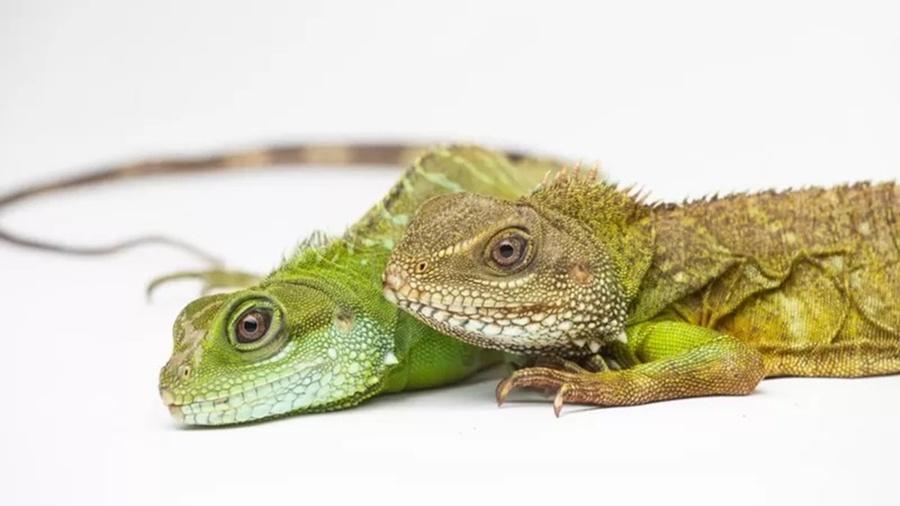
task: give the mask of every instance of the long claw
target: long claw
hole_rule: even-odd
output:
[[[613,397],[615,393],[615,386],[609,383],[624,373],[607,371],[594,372],[578,367],[578,371],[572,371],[565,368],[531,367],[516,371],[498,384],[496,391],[498,406],[503,404],[511,390],[517,388],[533,388],[556,391],[553,401],[554,414],[559,417],[566,403],[586,404],[599,406],[624,405]],[[558,365],[565,366],[561,361]]]
[[[513,381],[512,377],[508,377],[499,383],[496,392],[496,399],[498,407],[502,406],[506,399],[506,398],[513,387]]]
[[[553,402],[553,406],[554,412],[556,417],[559,418],[562,409],[565,401],[565,395],[571,388],[568,383],[564,383],[558,390]]]

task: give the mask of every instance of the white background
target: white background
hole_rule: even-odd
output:
[[[445,2],[248,2],[0,0],[0,190],[110,161],[294,140],[365,138],[421,138],[517,147],[604,163],[613,180],[643,184],[658,198],[677,199],[713,192],[895,178],[900,171],[900,17],[895,2]],[[378,399],[358,409],[223,430],[183,430],[172,422],[156,395],[157,372],[170,351],[170,325],[176,313],[198,290],[191,283],[166,288],[148,305],[141,290],[151,276],[200,265],[176,252],[152,249],[100,260],[71,259],[0,246],[0,337],[0,504],[332,504],[340,500],[466,504],[565,501],[596,505],[657,501],[704,504],[896,504],[900,376],[860,380],[788,379],[765,381],[751,397],[695,399],[622,409],[570,408],[557,420],[546,402],[519,402],[497,409],[492,400],[498,371],[462,386]],[[18,230],[86,244],[143,232],[166,232],[219,252],[237,267],[265,272],[315,227],[338,233],[382,194],[397,171],[322,171],[150,180],[44,198],[2,213],[3,223]]]

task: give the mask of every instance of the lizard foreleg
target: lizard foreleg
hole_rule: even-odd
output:
[[[535,367],[518,370],[498,385],[497,398],[501,404],[512,389],[520,387],[555,389],[554,409],[558,417],[564,402],[605,406],[634,405],[663,400],[710,395],[745,395],[751,393],[765,374],[762,357],[759,352],[731,337],[710,329],[681,322],[661,321],[643,323],[629,327],[629,344],[616,343],[616,346],[626,346],[638,361],[637,365],[621,371],[581,372],[543,367]]]

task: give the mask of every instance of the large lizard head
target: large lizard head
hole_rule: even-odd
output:
[[[624,301],[611,264],[602,252],[583,237],[575,237],[530,205],[471,194],[455,194],[432,198],[422,206],[411,221],[404,238],[394,250],[384,276],[385,296],[429,325],[475,345],[518,352],[543,351],[578,352],[620,331],[624,312]]]
[[[383,278],[385,297],[431,326],[475,345],[515,352],[582,354],[596,351],[608,340],[623,337],[627,306],[636,291],[635,266],[643,274],[649,255],[624,255],[622,242],[596,237],[597,227],[580,219],[579,213],[565,207],[574,206],[582,199],[613,203],[629,201],[626,194],[578,178],[558,180],[528,197],[514,202],[471,194],[455,194],[432,198],[420,207],[391,257]],[[621,218],[622,228],[609,226],[609,235],[629,236],[632,216],[626,211],[608,213],[610,224]],[[583,184],[592,197],[581,196],[575,184]],[[644,243],[639,250],[650,252]]]

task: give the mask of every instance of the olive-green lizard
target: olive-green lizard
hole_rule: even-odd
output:
[[[764,376],[858,376],[900,373],[900,188],[892,182],[715,197],[682,204],[646,204],[641,197],[578,170],[562,170],[528,196],[515,200],[463,193],[436,197],[421,206],[394,252],[384,276],[385,296],[424,322],[473,345],[537,356],[548,365],[519,369],[497,387],[498,403],[515,387],[537,387],[555,391],[554,407],[557,414],[565,402],[615,406],[694,396],[750,393]]]
[[[160,394],[174,417],[188,424],[215,425],[253,421],[287,414],[328,411],[348,407],[379,394],[441,385],[457,381],[504,359],[503,353],[476,348],[441,334],[391,306],[381,295],[381,275],[390,251],[416,207],[431,196],[458,191],[473,191],[504,198],[521,196],[534,186],[548,169],[560,166],[552,161],[490,152],[477,148],[455,147],[431,150],[418,159],[389,193],[341,238],[327,239],[318,234],[304,243],[273,272],[261,279],[217,267],[207,272],[181,273],[165,278],[194,277],[207,282],[210,288],[236,284],[249,285],[231,293],[205,296],[187,305],[175,322],[173,354],[160,373]],[[421,146],[390,145],[322,146],[299,145],[190,159],[158,160],[116,167],[16,192],[0,199],[0,207],[34,195],[104,181],[148,175],[279,165],[401,164]],[[104,254],[139,244],[161,242],[184,247],[207,258],[211,256],[186,243],[162,237],[143,237],[103,247],[70,246],[26,237],[0,228],[0,238],[16,244],[60,252],[89,255]]]

